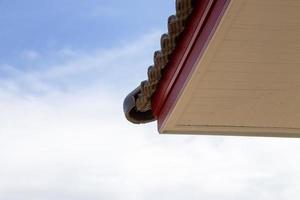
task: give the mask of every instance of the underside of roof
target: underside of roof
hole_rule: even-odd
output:
[[[161,35],[161,50],[154,53],[154,64],[148,68],[148,80],[143,81],[140,86],[133,91],[125,98],[123,107],[125,115],[128,120],[133,123],[145,123],[150,122],[155,120],[152,110],[151,100],[153,95],[154,94],[161,79],[164,75],[163,71],[169,62],[170,58],[176,47],[181,36],[184,32],[188,19],[192,13],[194,8],[195,0],[176,0],[176,14],[169,17],[168,22],[168,33]]]

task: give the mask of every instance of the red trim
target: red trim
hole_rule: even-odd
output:
[[[163,79],[160,82],[158,87],[152,99],[152,109],[155,116],[158,120],[158,128],[160,129],[168,116],[168,115],[175,104],[190,76],[194,70],[197,60],[201,57],[213,35],[226,9],[229,4],[230,0],[201,0],[195,7],[195,9],[184,32],[182,37],[173,54],[168,65],[167,64]]]

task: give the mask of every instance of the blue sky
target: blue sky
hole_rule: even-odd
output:
[[[113,77],[123,75],[125,72],[112,74],[118,70],[124,71],[128,70],[128,61],[135,63],[140,63],[139,67],[135,66],[131,66],[131,70],[138,70],[139,74],[145,78],[143,71],[147,68],[146,59],[147,57],[147,63],[151,64],[151,58],[154,50],[159,48],[159,42],[153,42],[146,44],[138,44],[136,43],[146,37],[154,37],[159,38],[159,36],[166,28],[166,19],[174,10],[174,3],[172,0],[160,2],[161,1],[140,1],[136,0],[128,1],[106,1],[92,0],[82,1],[60,0],[47,1],[31,0],[27,1],[1,1],[0,8],[1,15],[0,20],[0,24],[2,28],[0,40],[1,43],[0,52],[1,77],[6,80],[16,74],[16,72],[21,73],[26,76],[31,76],[32,72],[44,75],[49,71],[64,68],[59,65],[67,65],[73,69],[73,74],[62,81],[51,78],[39,78],[42,85],[50,83],[50,85],[68,89],[70,85],[80,85],[90,83],[97,79],[102,79],[105,85],[111,86],[111,83],[118,84],[115,80],[120,79],[120,77]],[[119,51],[123,46],[123,49],[130,48],[130,43],[137,45],[148,45],[142,53],[131,56],[129,61],[129,56],[120,55],[123,62],[127,62],[122,66],[116,66],[112,63],[103,64],[103,66],[96,67],[99,73],[95,73],[95,66],[91,70],[80,67],[72,66],[71,61],[83,59],[93,60],[97,62],[105,63],[109,52]],[[23,82],[19,84],[26,90],[33,92],[42,93],[42,89],[34,91]],[[128,84],[120,83],[117,88],[124,88]],[[81,68],[78,73],[76,68]],[[88,68],[92,66],[85,66]]]
[[[20,52],[28,50],[33,50],[45,55],[63,48],[69,48],[83,50],[87,50],[113,47],[129,40],[133,40],[142,34],[150,32],[154,30],[161,30],[165,28],[167,16],[174,10],[174,5],[172,0],[162,1],[140,1],[136,0],[124,1],[111,0],[113,1],[89,0],[84,1],[62,0],[43,1],[35,0],[21,1],[9,0],[5,0],[0,2],[0,11],[1,13],[0,24],[2,28],[0,42],[1,42],[0,53],[2,62],[17,62]]]
[[[110,200],[151,200],[155,199],[164,200],[198,199],[219,200],[245,199],[275,200],[297,199],[299,193],[300,177],[300,147],[298,139],[192,136],[158,135],[155,123],[139,126],[128,123],[122,113],[123,98],[142,81],[146,78],[146,68],[153,63],[152,58],[154,50],[159,48],[160,35],[167,30],[166,24],[168,16],[174,13],[174,0],[153,0],[149,1],[129,0],[125,1],[117,0],[104,1],[100,0],[0,0],[0,111],[0,199],[9,200],[53,200],[87,200],[105,199]]]

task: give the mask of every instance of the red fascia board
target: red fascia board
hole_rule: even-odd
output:
[[[177,100],[180,95],[190,76],[194,70],[197,62],[205,50],[222,18],[225,11],[229,4],[230,0],[204,0],[200,1],[197,1],[193,12],[176,48],[168,64],[165,69],[163,78],[160,82],[156,91],[152,99],[152,108],[154,116],[158,119],[158,129],[160,130],[167,117],[171,110],[175,105]]]

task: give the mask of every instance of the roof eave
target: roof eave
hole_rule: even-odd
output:
[[[126,117],[128,121],[133,122],[131,123],[137,124],[148,123],[156,120],[153,115],[152,110],[149,110],[145,112],[141,112],[137,110],[136,105],[136,100],[141,90],[139,86],[129,94],[127,96],[124,101],[123,105],[123,109]]]
[[[188,23],[188,19],[192,13],[195,5],[198,1],[196,0],[176,0],[176,15],[169,16],[168,23],[168,33],[162,35],[161,40],[161,50],[154,53],[154,65],[149,67],[148,72],[148,80],[142,82],[142,84],[130,93],[125,99],[123,105],[124,112],[127,119],[131,122],[136,124],[145,123],[151,122],[156,120],[152,109],[152,98],[159,84],[160,80],[163,75],[163,72],[172,58],[171,58],[173,53],[176,49],[177,44],[180,43],[185,28]]]

